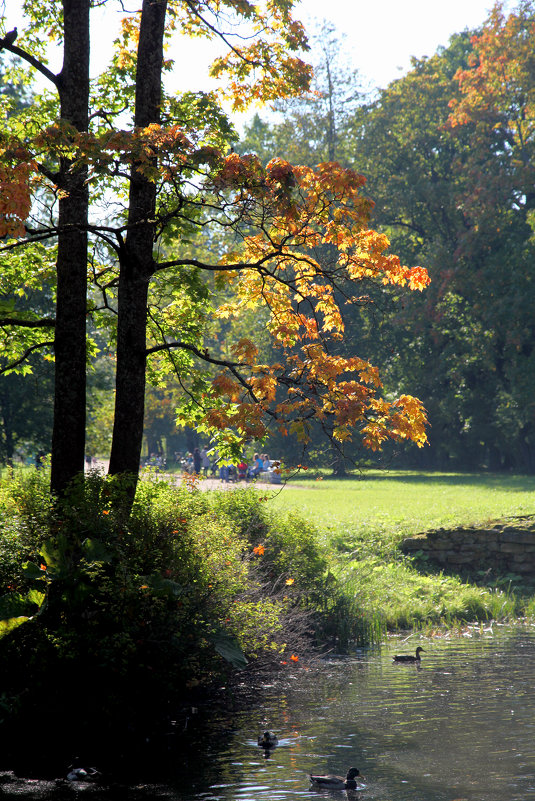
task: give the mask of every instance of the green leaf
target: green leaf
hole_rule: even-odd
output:
[[[62,554],[60,549],[61,541],[58,548],[58,540],[54,539],[48,539],[43,545],[39,553],[44,559],[48,567],[56,567],[61,558]]]
[[[25,576],[30,579],[41,580],[45,578],[45,572],[37,564],[28,561],[22,565],[22,571]]]
[[[46,594],[35,589],[33,589],[28,592],[27,596],[27,600],[40,608],[45,600]]]
[[[0,621],[0,639],[16,628],[29,620],[30,618],[26,616],[21,616],[19,617],[15,617]]]
[[[218,653],[228,662],[238,669],[242,669],[246,667],[248,662],[236,638],[221,630],[212,634],[209,638]]]

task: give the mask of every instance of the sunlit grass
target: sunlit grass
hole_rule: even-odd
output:
[[[518,515],[535,515],[535,477],[497,474],[466,474],[369,471],[359,476],[341,480],[302,478],[293,481],[271,501],[276,508],[297,510],[316,525],[324,542],[337,554],[340,573],[346,583],[346,590],[375,625],[379,618],[383,629],[408,628],[438,622],[449,624],[465,620],[510,619],[516,616],[535,613],[535,601],[518,576],[518,583],[503,582],[488,586],[480,586],[456,576],[440,573],[425,575],[399,550],[399,544],[404,537],[435,528],[477,524]]]
[[[358,476],[341,480],[326,478],[319,480],[301,477],[290,482],[272,502],[274,506],[298,509],[304,516],[312,519],[327,532],[344,527],[350,532],[361,536],[382,533],[399,538],[434,528],[484,522],[507,516],[535,514],[535,477],[504,474],[470,474],[367,471]]]

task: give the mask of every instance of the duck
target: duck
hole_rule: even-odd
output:
[[[18,33],[17,26],[14,29],[6,33],[6,35],[0,41],[0,49],[7,46],[7,47],[12,46],[17,38]]]
[[[101,774],[96,768],[92,767],[85,768],[81,767],[71,767],[66,777],[68,782],[92,782],[97,780]]]
[[[269,731],[265,731],[258,739],[258,745],[262,748],[267,749],[271,749],[276,747],[278,743],[278,738],[273,732]]]
[[[353,767],[348,770],[345,778],[334,775],[309,775],[310,781],[315,787],[322,789],[327,789],[354,790],[358,789],[357,778],[364,779],[361,775],[359,769]]]
[[[421,660],[420,656],[420,652],[426,650],[420,646],[416,647],[416,652],[415,656],[409,655],[396,655],[392,658],[394,662],[410,663],[419,663]]]

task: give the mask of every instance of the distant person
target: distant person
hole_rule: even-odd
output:
[[[263,461],[259,454],[255,452],[254,457],[253,474],[256,478],[263,469]]]
[[[201,467],[207,477],[210,469],[210,459],[207,450],[203,447],[200,453],[201,459]]]
[[[193,463],[194,473],[199,475],[201,472],[202,460],[200,451],[198,447],[196,447],[193,452]]]
[[[270,464],[270,460],[268,454],[264,454],[262,457],[263,465],[263,471],[269,471],[271,465]]]
[[[41,451],[38,451],[35,457],[35,463],[36,469],[41,469],[43,466],[43,462],[45,455],[44,451],[40,450]]]

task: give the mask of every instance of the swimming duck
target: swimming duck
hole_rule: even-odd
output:
[[[334,775],[308,775],[312,784],[319,788],[324,789],[357,790],[358,786],[356,778],[364,779],[357,768],[353,767],[349,769],[345,778]]]
[[[418,663],[421,661],[420,656],[420,652],[426,650],[419,646],[416,649],[416,656],[408,655],[396,655],[392,658],[394,662],[412,663]]]
[[[96,769],[92,767],[85,768],[81,767],[71,767],[66,777],[69,782],[89,782],[96,781],[100,776],[100,772]]]
[[[265,731],[258,739],[258,745],[265,749],[271,749],[276,747],[278,743],[278,738],[273,732],[269,731]]]

